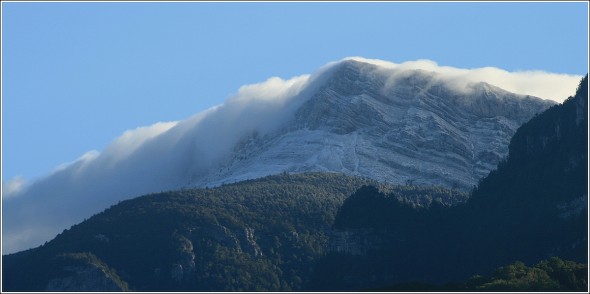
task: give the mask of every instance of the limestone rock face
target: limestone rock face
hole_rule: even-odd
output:
[[[253,229],[249,227],[245,227],[243,237],[244,235],[244,246],[246,249],[246,251],[255,257],[259,257],[264,256],[260,247],[256,242],[254,233],[256,232]]]
[[[555,103],[534,97],[517,95],[485,83],[479,83],[460,88],[437,78],[436,74],[422,71],[412,71],[400,76],[391,76],[375,65],[349,60],[341,63],[320,88],[297,110],[294,118],[277,131],[263,136],[252,133],[235,147],[233,156],[218,168],[200,177],[195,184],[199,186],[222,184],[284,172],[302,172],[315,171],[336,172],[367,177],[395,184],[438,185],[468,190],[497,166],[498,162],[507,155],[509,140],[519,126]]]

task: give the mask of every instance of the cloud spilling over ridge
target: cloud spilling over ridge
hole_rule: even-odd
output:
[[[212,107],[185,120],[159,123],[126,131],[101,152],[91,151],[72,162],[60,165],[50,175],[28,184],[24,178],[16,178],[3,184],[3,235],[2,242],[4,253],[14,252],[42,244],[66,228],[120,201],[149,193],[183,188],[190,184],[191,180],[226,157],[238,141],[255,132],[262,135],[280,126],[282,122],[291,118],[298,106],[306,100],[316,84],[320,84],[325,72],[331,69],[332,65],[321,68],[315,75],[302,75],[286,80],[274,76],[263,83],[243,86],[223,104]]]
[[[120,201],[149,193],[177,189],[190,186],[194,179],[205,176],[211,169],[228,158],[237,143],[253,134],[263,135],[276,129],[291,119],[296,111],[330,75],[330,71],[337,67],[340,62],[332,62],[321,68],[315,74],[298,76],[287,80],[276,77],[271,78],[261,83],[244,86],[222,104],[210,108],[184,120],[159,123],[126,131],[101,152],[91,151],[72,162],[60,166],[47,176],[31,183],[22,178],[16,178],[3,184],[3,234],[2,242],[4,254],[37,246],[52,238],[64,229]],[[431,61],[422,60],[396,64],[384,61],[359,58],[347,58],[378,65],[384,73],[403,72],[407,69],[419,69],[437,72],[450,82],[468,81],[473,82],[484,81],[518,93],[550,98],[562,91],[567,92],[560,100],[564,99],[574,91],[579,81],[578,77],[537,72],[513,73],[494,68],[472,69],[468,70],[449,67],[442,67]],[[536,89],[546,89],[543,93],[525,92]]]
[[[369,59],[361,57],[350,57],[344,59],[374,64],[391,73],[402,73],[408,70],[422,70],[439,74],[439,77],[449,83],[456,85],[458,90],[467,90],[468,83],[484,82],[514,93],[539,97],[545,99],[549,99],[560,103],[570,96],[574,96],[577,85],[583,76],[575,75],[550,73],[542,71],[523,71],[511,72],[501,69],[493,67],[489,67],[470,69],[464,69],[446,66],[439,66],[436,62],[429,60],[418,60],[405,62],[398,64],[387,61],[375,59]]]

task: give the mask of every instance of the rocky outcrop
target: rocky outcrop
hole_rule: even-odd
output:
[[[233,248],[235,250],[239,252],[244,252],[253,256],[254,257],[260,257],[264,255],[259,245],[256,241],[255,230],[247,226],[240,228],[229,229],[228,227],[218,224],[208,226],[204,226],[192,232],[192,236],[196,238],[200,238],[204,237],[216,242],[225,247]],[[194,268],[194,253],[192,256],[192,263]],[[189,251],[187,247],[187,252]]]
[[[175,240],[177,244],[177,248],[176,255],[177,255],[176,262],[170,266],[170,275],[171,279],[177,283],[183,281],[187,277],[191,275],[195,270],[195,255],[193,246],[192,241],[183,235],[177,234],[175,236]]]
[[[243,240],[242,238],[244,245],[241,247],[245,250],[244,251],[250,254],[255,257],[259,257],[264,256],[260,247],[256,242],[254,233],[254,229],[253,229],[249,227],[245,227],[244,229]]]
[[[194,236],[205,236],[225,246],[237,248],[239,246],[239,242],[235,235],[234,235],[230,229],[222,225],[216,224],[218,225],[205,226],[194,232],[193,233]]]

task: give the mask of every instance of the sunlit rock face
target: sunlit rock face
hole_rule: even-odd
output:
[[[363,176],[394,184],[439,185],[468,190],[495,167],[507,155],[509,140],[519,126],[536,114],[551,106],[554,102],[533,97],[514,94],[485,83],[472,84],[460,87],[437,77],[435,73],[416,70],[393,76],[375,65],[351,60],[340,62],[320,88],[296,111],[294,118],[277,131],[261,136],[255,132],[246,136],[234,149],[232,154],[216,168],[199,174],[192,183],[197,186],[211,186],[283,172],[327,171]]]

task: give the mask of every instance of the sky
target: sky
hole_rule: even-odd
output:
[[[355,56],[355,60],[379,65],[378,71],[387,76],[387,87],[395,87],[395,78],[410,68],[437,72],[440,79],[462,91],[469,91],[468,82],[485,81],[511,91],[563,101],[588,69],[588,6],[584,3],[154,3],[8,3],[2,2],[2,250],[6,253],[33,247],[50,239],[64,229],[122,200],[149,193],[185,187],[217,167],[245,135],[257,133],[261,136],[281,126],[315,90],[343,58]]]
[[[222,102],[238,92],[241,86],[261,82],[275,76],[285,79],[313,72],[327,63],[351,56],[381,59],[399,63],[421,59],[433,60],[440,65],[467,69],[493,67],[511,71],[540,71],[578,75],[585,75],[588,70],[588,3],[227,3],[12,3],[2,2],[2,183],[17,177],[36,179],[48,174],[62,164],[74,161],[92,150],[101,151],[127,130],[156,123],[182,120]]]

